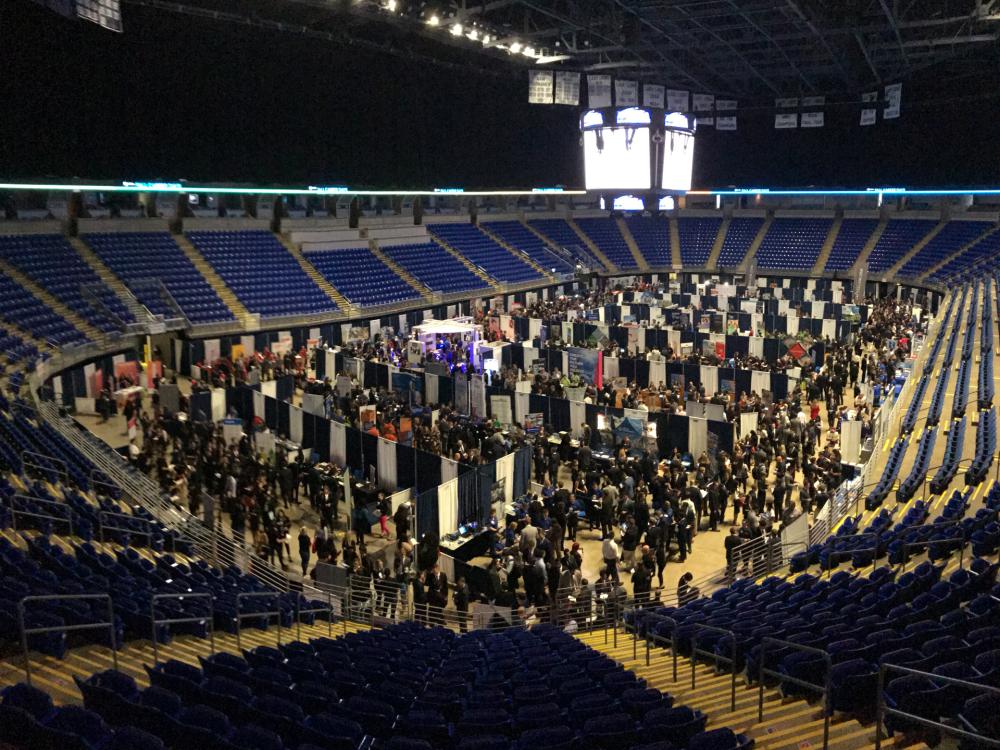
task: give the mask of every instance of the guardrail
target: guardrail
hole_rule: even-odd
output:
[[[996,696],[996,705],[1000,705],[1000,688],[994,686],[941,675],[883,662],[879,667],[877,694],[875,750],[881,750],[883,738],[883,722],[886,716],[896,716],[921,725],[936,729],[947,734],[974,741],[974,746],[986,746],[1000,748],[1000,738],[966,730],[941,722],[937,718],[931,719],[886,706],[885,701],[885,684],[887,675],[891,670],[905,675],[920,676],[938,683],[953,685],[969,691],[984,692]]]
[[[73,512],[71,507],[66,503],[18,494],[7,500],[7,508],[11,513],[13,531],[18,532],[17,517],[34,518],[42,520],[55,521],[67,524],[69,536],[74,536]],[[63,516],[24,510],[14,507],[17,500],[23,500],[35,504],[41,504],[47,508],[59,509]]]
[[[827,750],[829,743],[829,733],[831,716],[832,712],[830,682],[832,660],[829,654],[821,649],[771,637],[764,637],[761,642],[760,660],[758,672],[758,723],[762,723],[764,719],[764,706],[765,676],[771,676],[796,685],[822,694],[824,702],[823,750]],[[820,685],[796,678],[766,667],[766,657],[769,644],[789,648],[823,657],[826,665],[824,683]]]
[[[69,476],[67,464],[63,460],[31,450],[23,450],[21,454],[21,461],[23,466],[35,469],[41,473],[47,475],[51,472],[55,472],[63,481],[68,483]],[[52,464],[56,464],[59,468],[38,462],[39,459],[44,462]]]
[[[99,538],[102,545],[105,541],[105,532],[113,532],[126,533],[132,536],[145,536],[147,547],[152,547],[153,537],[152,524],[146,519],[130,515],[100,510],[98,516]],[[145,531],[135,529],[125,525],[115,525],[115,519],[124,519],[145,526]]]
[[[118,670],[117,646],[115,628],[115,621],[111,596],[107,594],[74,594],[70,595],[39,595],[23,597],[18,603],[18,620],[24,664],[26,683],[30,686],[32,681],[30,665],[28,642],[29,636],[56,632],[65,633],[108,628],[114,669]],[[47,601],[67,601],[69,600],[101,600],[107,602],[108,620],[102,622],[29,628],[25,626],[26,604]]]
[[[157,626],[162,625],[203,623],[207,621],[207,625],[211,654],[215,654],[214,623],[214,596],[210,593],[204,592],[202,593],[156,594],[152,596],[150,608],[151,614],[151,632],[154,666],[158,663],[158,649]],[[169,599],[183,600],[187,599],[207,599],[209,611],[207,617],[203,615],[177,618],[157,618],[156,611],[156,602]]]
[[[729,663],[731,675],[731,711],[736,712],[736,685],[738,654],[738,646],[735,632],[731,630],[701,623],[695,623],[691,639],[691,657],[690,661],[691,673],[691,688],[696,689],[696,663],[698,655],[712,657],[718,662]],[[730,657],[725,657],[713,652],[708,652],[697,647],[698,635],[701,630],[729,635],[732,640],[732,652]]]
[[[242,603],[245,599],[264,598],[273,598],[277,596],[277,592],[244,592],[236,595],[236,641],[237,649],[242,651],[241,638],[242,623],[245,619],[264,617],[270,620],[271,617],[275,617],[277,624],[277,644],[280,648],[282,625],[281,620],[282,612],[280,609],[276,610],[259,612],[242,612]]]

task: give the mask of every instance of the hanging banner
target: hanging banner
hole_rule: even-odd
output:
[[[510,397],[505,394],[499,396],[495,395],[490,395],[490,410],[494,420],[498,421],[501,425],[508,425],[512,424],[511,404]]]
[[[572,375],[579,375],[585,382],[590,383],[599,388],[603,386],[602,378],[603,362],[603,354],[600,350],[575,347],[567,348],[568,359],[568,372]]]
[[[777,98],[775,101],[775,107],[781,109],[791,109],[799,107],[799,98]]]
[[[715,119],[715,126],[718,131],[737,131],[737,118],[734,114],[730,116],[717,116]]]
[[[775,116],[775,122],[774,127],[777,129],[792,129],[798,127],[798,113],[793,113],[789,114],[777,113]]]
[[[638,82],[631,80],[615,79],[615,98],[617,106],[638,106],[639,101],[638,96]]]
[[[884,119],[896,119],[900,117],[901,103],[901,97],[902,83],[891,84],[885,87],[885,108],[883,116]]]
[[[870,92],[866,92],[861,95],[861,99],[862,103],[876,103],[878,100],[878,91],[872,91]]]
[[[860,126],[870,126],[875,124],[877,120],[877,110],[872,108],[861,110],[860,121]]]
[[[689,92],[685,90],[666,89],[666,108],[671,111],[680,112],[686,112],[690,111],[689,96]]]
[[[737,100],[727,99],[717,99],[715,102],[715,108],[716,112],[725,112],[737,110]]]
[[[825,96],[811,96],[801,98],[801,103],[803,107],[817,107],[825,105]]]
[[[709,112],[713,110],[715,99],[714,95],[708,94],[696,94],[693,95],[693,110],[697,112],[705,111]]]
[[[552,104],[553,100],[554,82],[553,71],[541,71],[531,70],[529,73],[529,103],[534,104]]]
[[[710,126],[714,126],[714,117],[706,117],[702,116],[696,118],[696,123],[698,127]]]
[[[588,93],[588,105],[592,108],[608,107],[612,105],[611,84],[611,75],[587,75]]]
[[[580,98],[580,73],[576,72],[568,72],[558,71],[555,76],[554,104],[561,105],[578,106]]]
[[[661,109],[664,108],[665,98],[665,87],[661,85],[651,84],[643,84],[643,106],[645,107]]]
[[[801,128],[816,128],[824,126],[824,112],[804,112],[801,116]]]
[[[487,416],[486,409],[486,400],[485,385],[482,377],[474,374],[469,383],[470,416],[474,418],[484,418]]]

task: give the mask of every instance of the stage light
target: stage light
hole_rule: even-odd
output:
[[[469,39],[474,41],[478,39],[479,33],[477,29],[473,28],[468,32],[467,36]]]
[[[440,24],[440,19],[437,14],[433,14],[427,19],[426,23],[434,28]]]
[[[528,57],[532,58],[536,56],[536,50],[532,47],[528,47],[523,50],[523,54]]]
[[[462,35],[463,29],[462,25],[459,23],[454,23],[451,28],[450,31],[453,36],[458,36]]]
[[[488,34],[485,34],[482,39],[482,43],[484,46],[488,46],[493,38]]]
[[[516,41],[511,43],[509,48],[512,54],[516,54],[520,52],[522,48],[522,44]]]
[[[390,12],[396,12],[398,5],[397,0],[388,0],[385,4],[385,9]]]

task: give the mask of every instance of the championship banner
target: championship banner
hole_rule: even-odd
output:
[[[660,109],[664,108],[665,96],[665,89],[663,85],[649,84],[643,84],[643,106],[646,107]]]
[[[579,375],[583,380],[594,385],[599,388],[603,386],[603,354],[600,350],[571,347],[567,349],[568,359],[568,373]]]
[[[561,105],[578,106],[580,98],[580,73],[576,72],[566,72],[560,71],[555,74],[554,104]]]
[[[861,126],[870,126],[875,124],[877,120],[877,110],[872,108],[861,110],[860,123]]]
[[[778,113],[775,117],[774,125],[775,129],[793,129],[798,127],[798,113],[792,113],[788,114]]]
[[[733,116],[717,116],[715,119],[715,126],[718,131],[737,131],[737,118],[734,114]]]
[[[671,111],[678,112],[690,112],[689,97],[689,92],[685,90],[681,90],[667,89],[666,94],[666,108]]]
[[[554,76],[553,71],[541,71],[531,70],[529,73],[529,103],[534,104],[552,104],[554,91]]]
[[[900,117],[902,83],[891,84],[885,87],[885,109],[883,115],[883,119],[896,119]]]
[[[716,112],[728,112],[737,110],[738,101],[731,99],[717,99],[715,103],[715,108]]]
[[[592,108],[610,107],[612,104],[612,96],[611,75],[587,75],[588,93],[588,105]]]
[[[638,106],[639,101],[638,96],[638,82],[633,80],[615,79],[615,92],[616,106]]]
[[[693,110],[696,112],[710,112],[714,109],[715,99],[714,95],[708,94],[696,94],[693,95]]]
[[[801,116],[801,128],[818,128],[824,126],[824,112],[804,112]]]

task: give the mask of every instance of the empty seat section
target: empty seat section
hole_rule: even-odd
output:
[[[605,217],[576,219],[576,223],[590,239],[611,262],[621,269],[637,269],[637,263],[620,231],[615,220]]]
[[[360,247],[310,253],[305,256],[325,278],[352,303],[362,306],[390,304],[420,297],[419,293],[381,261],[366,247]]]
[[[575,266],[549,249],[545,242],[519,221],[500,221],[484,223],[486,228],[509,245],[523,252],[540,266],[555,273],[572,273]]]
[[[630,217],[625,220],[627,226],[642,254],[650,267],[663,267],[671,265],[670,231],[669,222],[662,218],[640,217]]]
[[[266,317],[336,312],[336,305],[305,272],[296,260],[271,232],[263,231],[200,231],[187,234],[189,239],[248,310]]]
[[[531,226],[538,230],[556,245],[563,248],[568,252],[579,262],[592,269],[602,269],[603,265],[589,250],[570,224],[563,219],[539,219],[530,221]]]
[[[864,247],[879,224],[878,219],[844,219],[841,225],[824,268],[825,272],[842,271],[848,270],[853,266]]]
[[[783,268],[799,270],[810,270],[815,264],[832,224],[832,219],[814,218],[780,218],[773,221],[756,254],[757,265],[761,268]]]
[[[987,236],[958,255],[952,258],[930,276],[930,280],[939,281],[955,276],[959,276],[963,278],[978,278],[983,275],[979,272],[979,266],[985,262],[996,262],[996,258],[1000,255],[1000,230],[995,230]]]
[[[719,256],[718,265],[724,267],[738,266],[744,259],[749,248],[764,222],[763,217],[739,217],[732,220],[727,231]]]
[[[720,227],[722,223],[722,218],[711,217],[689,218],[682,217],[677,219],[680,249],[682,262],[685,267],[702,267],[707,264]]]
[[[114,233],[88,234],[82,238],[108,267],[121,278],[143,305],[153,313],[169,318],[175,317],[176,313],[155,282],[159,280],[187,318],[194,324],[233,320],[232,313],[168,233],[164,232]]]
[[[486,288],[487,283],[471,271],[445,249],[435,242],[384,246],[380,250],[432,291],[449,293]]]
[[[992,226],[989,222],[971,221],[951,221],[919,251],[905,263],[900,271],[900,275],[906,277],[913,277],[923,274],[960,249],[982,236],[987,229]]]
[[[88,339],[81,331],[57,314],[40,300],[5,274],[0,274],[0,297],[3,301],[0,311],[0,315],[7,322],[29,332],[35,338],[60,346],[85,343]]]
[[[490,276],[503,282],[516,283],[540,278],[538,271],[525,261],[517,257],[481,231],[478,227],[468,223],[442,223],[428,225],[429,231],[465,256],[472,263],[482,269]]]
[[[868,258],[868,270],[873,273],[881,273],[894,265],[936,226],[936,222],[932,220],[910,219],[898,219],[889,222]]]
[[[107,286],[62,235],[32,235],[0,236],[0,256],[49,292],[57,299],[98,329],[107,332],[120,330],[119,321],[126,323],[134,322],[133,316],[113,291]],[[111,312],[110,317],[102,307]]]

